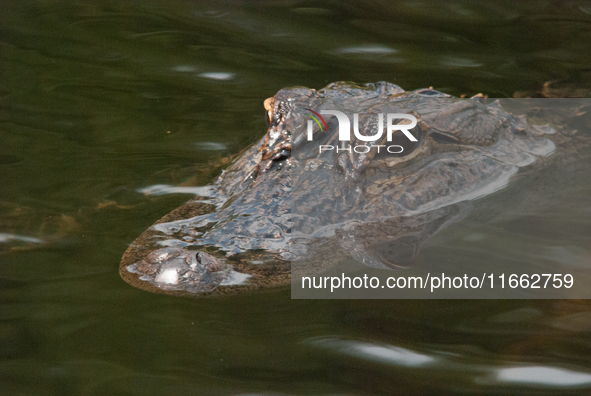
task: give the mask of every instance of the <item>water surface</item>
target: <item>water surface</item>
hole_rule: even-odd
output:
[[[127,246],[156,220],[190,198],[190,194],[146,195],[138,191],[156,185],[189,187],[207,185],[236,154],[265,134],[262,101],[284,87],[300,85],[318,88],[339,80],[366,82],[386,80],[410,90],[430,86],[453,95],[484,93],[495,98],[539,92],[546,81],[561,80],[577,94],[587,94],[590,84],[591,7],[585,2],[528,2],[512,8],[487,2],[309,2],[149,2],[5,1],[1,15],[0,208],[0,385],[5,395],[199,394],[208,395],[282,394],[344,395],[461,393],[584,394],[591,390],[591,309],[587,301],[292,301],[288,290],[234,298],[197,300],[154,295],[130,287],[118,277],[118,263]],[[538,256],[550,263],[589,265],[590,218],[587,203],[591,187],[574,154],[564,161],[574,170],[569,180],[553,177],[547,188],[564,192],[564,198],[516,220],[511,215],[480,224],[472,234],[457,231],[434,238],[424,260],[459,259],[466,263],[498,251],[501,265]],[[469,235],[487,235],[468,246]],[[510,207],[511,195],[504,194],[504,202]]]

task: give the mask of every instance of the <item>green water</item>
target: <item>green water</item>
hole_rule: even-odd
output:
[[[583,301],[291,301],[289,290],[222,299],[191,300],[151,294],[130,287],[118,277],[118,261],[128,245],[152,223],[191,197],[187,195],[144,196],[136,190],[158,184],[195,186],[208,184],[222,170],[224,160],[260,138],[266,132],[262,102],[282,87],[298,85],[320,88],[339,79],[361,82],[386,80],[408,89],[430,86],[453,95],[482,93],[508,98],[518,91],[537,91],[545,81],[561,79],[580,87],[591,87],[591,6],[585,2],[529,2],[510,7],[491,2],[271,2],[97,2],[47,1],[3,1],[0,16],[0,373],[0,395],[304,395],[477,394],[588,394],[591,390],[591,306]],[[494,225],[487,226],[495,243],[510,245],[509,253],[518,252],[525,233],[529,255],[555,237],[565,243],[552,251],[563,262],[573,255],[580,265],[589,265],[591,230],[586,198],[591,190],[588,177],[572,178],[566,207],[532,215],[527,224],[508,219],[509,233]],[[446,237],[438,236],[425,257],[435,256]],[[487,254],[478,246],[469,254]]]

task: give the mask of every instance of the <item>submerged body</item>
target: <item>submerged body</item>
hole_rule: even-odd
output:
[[[368,84],[362,87],[343,83],[334,83],[319,91],[305,88],[284,89],[265,102],[269,128],[265,137],[236,160],[210,188],[209,199],[197,197],[160,220],[133,243],[123,257],[120,271],[124,279],[138,287],[154,291],[224,294],[288,284],[291,277],[291,260],[311,260],[316,263],[311,271],[320,272],[348,254],[359,262],[374,268],[398,268],[412,265],[424,241],[449,224],[460,220],[470,211],[471,201],[502,188],[520,168],[533,164],[553,152],[554,144],[544,136],[544,129],[529,126],[524,117],[515,117],[501,109],[497,102],[485,103],[478,99],[460,100],[430,89],[407,92],[390,83]],[[335,117],[325,116],[326,124],[315,126],[312,142],[307,139],[309,110],[317,112],[337,110],[349,115],[359,113],[357,123],[361,136],[352,134],[351,147],[376,146],[365,150],[335,149],[347,146],[338,141],[338,123]],[[417,117],[417,125],[411,131],[416,141],[409,140],[402,134],[393,134],[389,142],[385,134],[379,141],[369,142],[364,137],[377,135],[379,113],[409,114]],[[394,144],[403,148],[402,152],[393,153],[375,148]],[[321,145],[334,149],[319,150]]]

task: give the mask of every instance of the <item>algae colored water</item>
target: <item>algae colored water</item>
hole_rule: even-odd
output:
[[[319,89],[334,81],[391,82],[409,90],[428,87],[457,96],[482,93],[491,97],[587,97],[591,91],[591,6],[586,2],[524,2],[516,5],[481,1],[358,2],[256,1],[173,1],[10,1],[1,3],[0,30],[0,395],[269,395],[588,394],[591,390],[591,304],[586,300],[292,300],[288,288],[232,297],[193,299],[150,293],[131,287],[118,276],[119,259],[132,241],[160,218],[192,197],[191,193],[147,194],[141,192],[159,185],[191,187],[208,185],[242,151],[260,139],[267,129],[262,102],[284,87],[303,86]],[[525,181],[483,201],[497,212],[458,243],[458,228],[437,235],[425,246],[423,260],[498,260],[504,267],[537,260],[557,270],[563,266],[591,267],[590,150],[566,145],[559,171]],[[519,216],[509,210],[519,202]]]

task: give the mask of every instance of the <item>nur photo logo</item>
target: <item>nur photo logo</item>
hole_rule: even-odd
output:
[[[367,142],[383,142],[384,128],[384,117],[386,120],[386,141],[391,143],[393,134],[398,131],[402,132],[409,141],[414,142],[418,141],[409,130],[413,128],[417,125],[417,119],[413,114],[397,113],[388,113],[385,118],[383,113],[378,113],[377,130],[374,135],[364,135],[359,132],[359,113],[353,113],[353,131],[356,141]],[[321,131],[328,131],[328,127],[326,122],[322,115],[331,115],[335,116],[338,122],[338,140],[342,142],[351,142],[351,122],[348,116],[343,112],[336,110],[320,110],[320,113],[308,108],[304,109],[312,113],[307,115],[313,119],[308,120],[307,127],[307,141],[313,141],[313,136],[314,120],[319,127]],[[362,144],[353,146],[342,144],[341,146],[327,145],[319,145],[319,152],[334,150],[337,152],[344,151],[360,153],[366,153],[375,148],[379,154],[381,148],[385,148],[388,153],[395,154],[403,153],[403,146],[397,145],[373,144]],[[406,123],[394,123],[400,120],[406,121]]]

